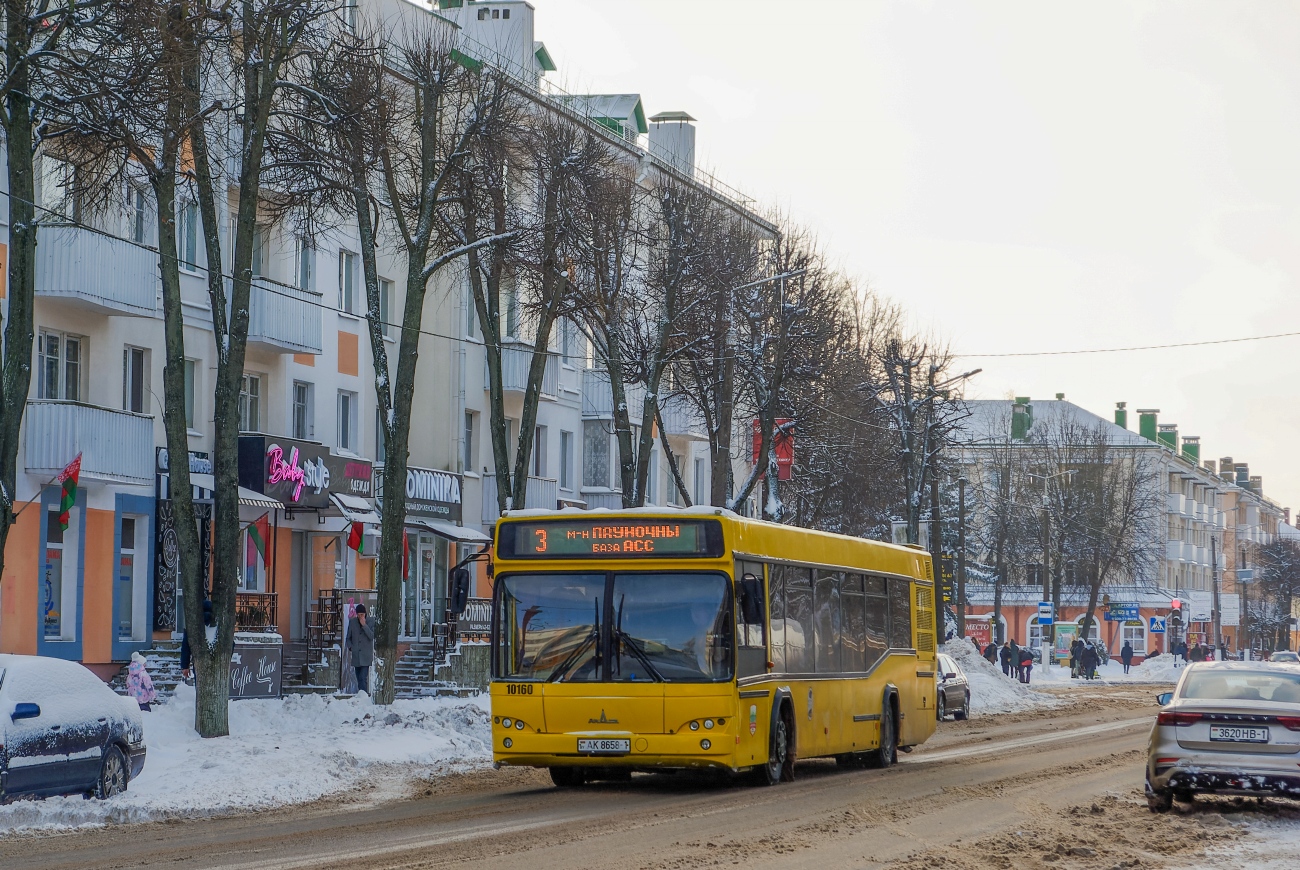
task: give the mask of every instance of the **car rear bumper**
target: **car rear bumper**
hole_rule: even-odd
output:
[[[145,763],[146,757],[146,747],[143,744],[130,747],[128,753],[128,761],[130,772],[130,779],[134,779],[141,773]]]

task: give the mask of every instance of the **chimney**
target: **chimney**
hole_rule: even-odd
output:
[[[1240,487],[1248,489],[1250,477],[1248,463],[1237,463],[1233,466],[1235,474],[1235,484]]]
[[[1012,408],[1011,437],[1013,441],[1024,441],[1032,424],[1032,407],[1029,397],[1016,397]]]
[[[1061,392],[1055,393],[1055,399],[1058,401],[1065,401],[1065,393]]]
[[[649,151],[651,155],[667,163],[680,172],[689,177],[693,175],[695,155],[695,137],[696,131],[692,123],[696,120],[684,111],[670,111],[657,114],[650,118],[649,131]]]
[[[1234,474],[1234,459],[1230,456],[1224,456],[1219,461],[1219,472],[1221,476],[1230,476]]]
[[[1290,525],[1291,517],[1291,509],[1288,507],[1283,508],[1283,519],[1286,524]]]
[[[1249,476],[1248,481],[1247,488],[1258,496],[1263,497],[1262,488],[1262,476]]]
[[[1177,424],[1159,424],[1158,427],[1157,439],[1159,443],[1176,453],[1178,452],[1178,433]]]
[[[1199,465],[1200,459],[1200,449],[1199,436],[1184,436],[1182,440],[1182,456],[1195,465]]]
[[[1139,432],[1140,436],[1153,442],[1157,441],[1157,421],[1158,409],[1139,409],[1137,412],[1139,416]]]
[[[1117,402],[1114,414],[1114,423],[1121,428],[1127,429],[1127,417],[1126,402]]]

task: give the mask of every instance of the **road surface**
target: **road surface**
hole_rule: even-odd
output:
[[[638,775],[630,783],[589,785],[575,790],[554,790],[545,773],[528,770],[479,771],[428,782],[409,800],[377,806],[333,802],[257,815],[0,840],[0,868],[206,868],[228,870],[365,867],[548,868],[600,867],[604,870],[722,866],[789,868],[874,867],[919,868],[1194,866],[1205,848],[1228,845],[1241,831],[1192,811],[1156,817],[1146,810],[1140,792],[1145,740],[1156,710],[1151,692],[1102,689],[1060,711],[943,724],[935,738],[886,771],[842,770],[830,761],[800,763],[796,781],[771,788],[719,784],[698,778]]]

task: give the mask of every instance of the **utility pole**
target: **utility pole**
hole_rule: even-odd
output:
[[[1216,543],[1215,537],[1211,534],[1210,539],[1213,605],[1213,622],[1214,642],[1217,658],[1223,659],[1221,595],[1217,562]]]
[[[957,479],[958,487],[958,547],[955,585],[956,583],[956,597],[955,608],[957,623],[957,634],[959,640],[965,640],[965,606],[964,602],[966,574],[966,544],[965,537],[966,531],[965,490],[968,480],[962,476]]]

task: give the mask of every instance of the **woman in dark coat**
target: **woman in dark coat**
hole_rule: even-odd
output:
[[[1130,668],[1134,653],[1133,649],[1130,642],[1126,640],[1121,650],[1121,659],[1124,673],[1129,674]]]
[[[1030,676],[1034,662],[1032,652],[1029,647],[1021,647],[1019,652],[1020,658],[1020,682],[1027,684],[1030,682]]]

